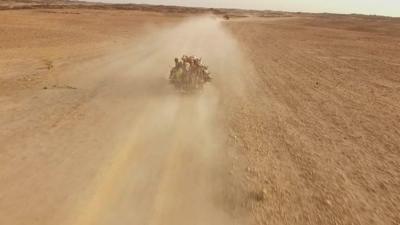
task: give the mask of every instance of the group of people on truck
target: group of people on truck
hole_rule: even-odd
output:
[[[170,77],[171,82],[180,87],[185,88],[199,88],[205,83],[211,80],[210,74],[207,67],[203,65],[200,58],[193,56],[188,56],[184,55],[181,60],[175,57],[175,67],[171,70]]]

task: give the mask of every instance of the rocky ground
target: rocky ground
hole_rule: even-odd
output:
[[[209,224],[400,224],[400,174],[400,117],[398,103],[400,99],[400,21],[395,18],[332,15],[262,14],[246,13],[228,21],[215,16],[155,9],[151,11],[60,7],[40,7],[35,9],[0,10],[0,184],[0,224]],[[214,76],[213,83],[200,93],[184,96],[168,85],[167,77],[174,58],[183,54],[195,54],[201,56]]]

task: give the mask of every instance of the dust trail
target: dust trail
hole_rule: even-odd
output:
[[[147,224],[151,225],[172,224],[177,225],[190,224],[194,225],[201,224],[234,224],[232,217],[214,197],[225,188],[219,176],[228,162],[224,157],[223,131],[216,117],[219,109],[218,104],[220,100],[221,91],[225,90],[241,92],[239,71],[241,60],[234,41],[223,29],[219,21],[211,18],[196,18],[185,22],[173,29],[160,31],[143,39],[141,43],[115,58],[120,61],[114,65],[115,70],[110,79],[113,94],[123,95],[134,105],[131,109],[132,120],[127,126],[127,132],[121,134],[125,140],[112,150],[114,155],[102,170],[92,191],[87,198],[83,199],[79,207],[78,215],[71,224],[76,225],[128,224],[139,225]],[[166,85],[166,78],[173,58],[183,54],[195,54],[203,57],[203,61],[210,66],[210,70],[217,76],[214,85],[221,87],[209,86],[203,93],[183,97]],[[225,82],[224,86],[220,85],[221,80]]]

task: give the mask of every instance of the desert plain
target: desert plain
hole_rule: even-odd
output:
[[[292,224],[337,225],[400,225],[400,19],[374,16],[321,14],[236,12],[228,21],[214,11],[173,10],[148,6],[144,9],[78,6],[53,7],[39,4],[33,7],[10,8],[11,2],[0,11],[0,225],[201,225],[261,224],[270,225]],[[199,56],[209,68],[214,80],[199,93],[182,95],[168,83],[169,72],[173,65],[173,59],[186,54]]]

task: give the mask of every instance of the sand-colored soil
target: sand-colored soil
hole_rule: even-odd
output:
[[[387,18],[351,16],[303,15],[288,17],[250,17],[225,20],[208,15],[203,16],[173,13],[119,10],[66,9],[0,10],[0,224],[15,225],[126,225],[163,225],[300,224],[394,224],[400,224],[400,76],[400,20]],[[215,80],[202,93],[183,95],[169,86],[167,78],[175,56],[196,53],[210,68]]]

